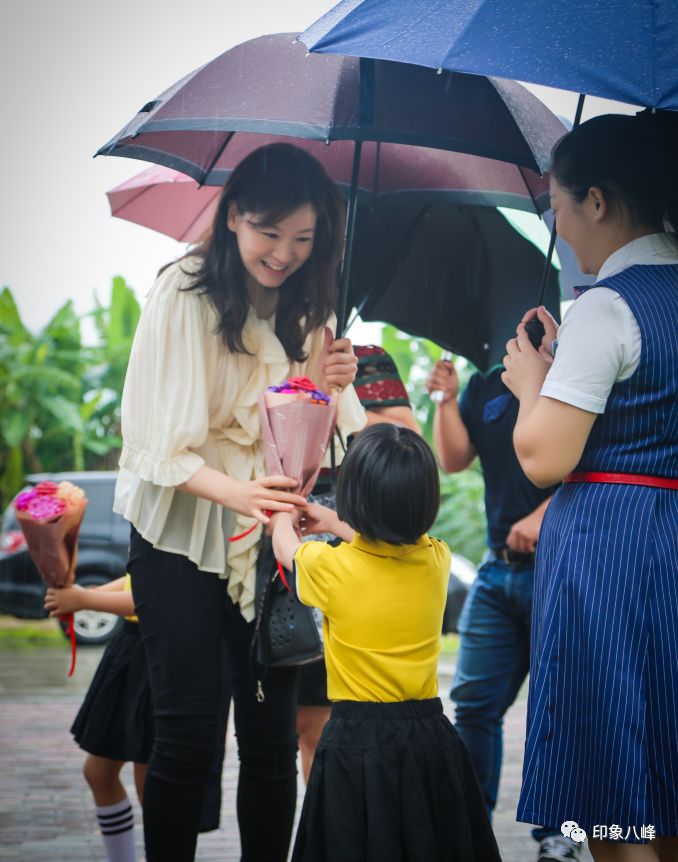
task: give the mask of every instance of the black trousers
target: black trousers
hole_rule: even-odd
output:
[[[217,749],[219,696],[224,683],[222,637],[225,633],[234,704],[234,716],[240,762],[237,803],[243,862],[285,862],[290,841],[296,800],[296,668],[269,669],[264,682],[264,702],[257,701],[255,676],[249,657],[254,624],[246,622],[226,593],[226,582],[213,573],[202,572],[184,556],[156,550],[132,528],[129,565],[137,614],[147,656],[155,725],[155,738],[144,790],[144,829],[148,862],[189,862],[194,859],[204,786]]]

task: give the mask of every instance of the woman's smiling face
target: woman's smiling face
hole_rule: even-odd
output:
[[[236,205],[232,202],[228,215],[228,228],[235,234],[242,263],[251,279],[257,284],[270,289],[279,288],[287,278],[302,267],[312,254],[317,217],[315,209],[308,203],[299,207],[286,216],[279,219],[273,224],[269,224],[256,213],[239,213]]]

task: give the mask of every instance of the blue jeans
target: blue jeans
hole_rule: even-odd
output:
[[[516,698],[529,669],[530,631],[534,567],[491,560],[483,563],[466,599],[459,621],[460,645],[455,674],[450,696],[456,705],[455,726],[470,753],[490,816],[496,804],[503,753],[503,717]],[[539,829],[532,832],[537,841],[552,832]]]

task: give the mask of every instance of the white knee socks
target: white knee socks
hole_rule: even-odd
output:
[[[134,820],[133,811],[129,799],[125,799],[113,805],[96,807],[97,818],[107,856],[108,862],[136,862],[135,842],[134,837]]]

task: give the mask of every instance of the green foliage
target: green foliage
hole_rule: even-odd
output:
[[[457,474],[444,475],[441,470],[441,505],[432,533],[445,540],[453,551],[466,557],[477,565],[486,551],[486,522],[484,500],[484,482],[477,461],[469,469]]]
[[[113,279],[110,304],[104,307],[98,301],[93,316],[99,339],[98,344],[92,347],[82,344],[80,320],[68,300],[39,333],[33,335],[24,324],[10,290],[6,286],[0,293],[0,504],[3,508],[21,487],[28,472],[96,469],[118,461],[112,452],[120,447],[120,397],[133,336],[141,311],[133,291],[120,277]]]
[[[53,472],[111,467],[116,463],[120,444],[120,400],[133,338],[141,309],[132,289],[119,277],[113,278],[109,305],[103,305],[97,298],[92,317],[99,341],[94,347],[82,344],[80,321],[70,301],[64,304],[41,331],[34,335],[25,326],[9,288],[0,291],[0,504],[3,508],[21,487],[27,472]],[[433,532],[448,542],[453,550],[478,563],[486,543],[482,476],[476,464],[456,476],[441,474],[442,503]],[[413,407],[427,440],[431,443],[434,407],[425,389],[425,379],[442,352],[440,347],[423,339],[414,339],[390,326],[384,326],[382,344],[395,361],[411,397]],[[474,370],[461,358],[455,361],[463,385]]]
[[[59,648],[63,650],[66,644],[63,634],[56,620],[24,621],[19,622],[10,617],[0,616],[0,650],[11,651],[21,651],[36,648]]]
[[[441,504],[439,514],[432,532],[447,542],[453,550],[478,564],[484,552],[486,524],[484,504],[484,484],[477,460],[469,469],[457,474],[446,474],[440,471],[441,487]],[[434,364],[441,357],[442,349],[436,344],[425,339],[414,338],[390,325],[385,325],[382,331],[382,346],[393,358],[403,380],[406,384],[413,408],[426,439],[432,446],[433,440],[433,422],[435,407],[425,388],[425,381]],[[456,357],[455,362],[462,388],[475,369],[464,358]]]

